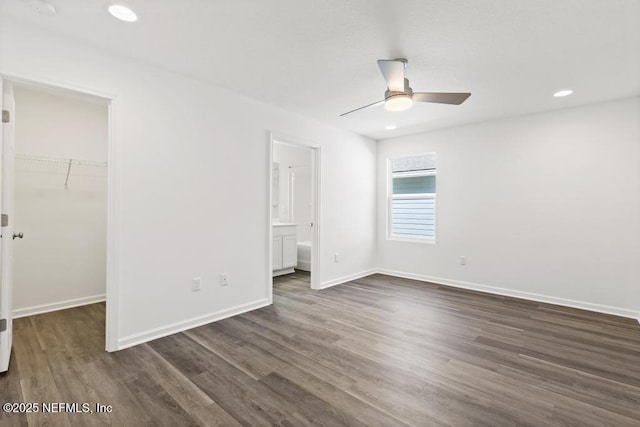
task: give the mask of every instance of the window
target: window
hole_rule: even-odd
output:
[[[394,159],[390,159],[389,211],[389,238],[394,239],[406,239],[428,241],[435,241],[435,209],[436,187],[436,156],[434,152],[425,155]]]

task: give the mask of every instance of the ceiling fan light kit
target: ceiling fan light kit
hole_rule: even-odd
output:
[[[443,104],[458,105],[464,102],[471,94],[469,93],[450,93],[418,92],[414,93],[408,82],[404,74],[406,66],[408,62],[406,58],[398,58],[390,60],[378,60],[377,62],[387,84],[387,88],[384,99],[347,112],[340,115],[343,116],[367,108],[379,105],[384,103],[386,111],[403,111],[412,107],[415,102],[441,103]]]
[[[409,95],[405,94],[398,94],[396,95],[392,95],[385,100],[385,109],[389,111],[403,111],[408,109],[412,107],[413,103],[412,99]]]

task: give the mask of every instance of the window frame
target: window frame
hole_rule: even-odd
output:
[[[387,236],[387,240],[394,241],[427,244],[435,244],[436,240],[435,234],[437,229],[435,228],[437,223],[436,217],[437,213],[436,201],[437,189],[437,166],[434,171],[428,170],[399,172],[394,177],[393,166],[393,161],[403,159],[426,156],[431,155],[435,156],[437,165],[437,154],[434,152],[401,157],[387,158]],[[393,235],[393,200],[424,200],[432,198],[434,206],[434,237],[402,237]],[[436,192],[432,193],[399,194],[393,195],[393,179],[396,177],[419,177],[422,176],[436,176]]]

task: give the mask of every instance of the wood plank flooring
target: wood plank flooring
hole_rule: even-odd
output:
[[[0,413],[0,425],[229,426],[284,425],[415,426],[520,425],[640,426],[640,326],[634,320],[384,276],[374,275],[321,291],[310,291],[306,272],[278,277],[274,285],[274,305],[111,354],[104,352],[104,305],[98,304],[15,320],[14,351],[10,373],[0,376],[0,402],[97,402],[114,406],[111,413],[48,413],[14,414]]]

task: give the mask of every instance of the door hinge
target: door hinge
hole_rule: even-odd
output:
[[[2,110],[2,123],[9,123],[10,121],[10,112],[7,110]]]
[[[1,214],[0,219],[0,225],[1,227],[5,227],[8,226],[9,220],[9,216],[6,214]]]
[[[0,332],[3,332],[7,330],[7,319],[0,319]]]

